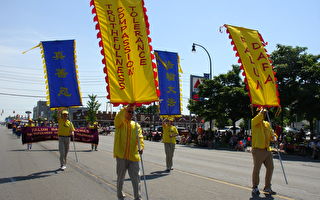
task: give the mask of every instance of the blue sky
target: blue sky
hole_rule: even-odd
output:
[[[231,65],[237,62],[229,40],[227,34],[219,32],[219,27],[225,24],[235,25],[258,30],[269,44],[266,48],[270,54],[278,44],[307,47],[310,54],[320,54],[320,0],[273,0],[263,1],[245,0],[241,1],[233,0],[226,1],[204,0],[191,1],[179,0],[145,0],[150,27],[153,49],[170,51],[179,53],[184,74],[182,76],[183,103],[186,107],[190,91],[189,81],[190,74],[197,75],[202,75],[209,72],[209,64],[208,57],[204,50],[198,48],[196,53],[191,53],[191,47],[193,42],[203,45],[209,52],[212,58],[214,75],[225,73],[231,69]],[[101,96],[106,96],[103,67],[94,24],[88,0],[31,0],[27,1],[19,0],[0,0],[0,93],[39,96],[45,96],[45,90],[42,63],[39,48],[24,54],[20,53],[34,46],[41,41],[52,40],[75,39],[77,43],[76,48],[81,90],[84,96],[92,93]],[[43,99],[39,97],[19,97],[0,94],[0,111],[4,109],[4,114],[0,117],[2,121],[5,116],[12,115],[13,110],[18,114],[24,114],[28,110],[32,111],[38,100]],[[101,110],[106,110],[107,98],[98,98],[102,105]],[[184,108],[183,113],[188,114],[188,110]],[[88,100],[84,99],[84,106]]]

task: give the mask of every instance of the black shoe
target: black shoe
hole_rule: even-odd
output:
[[[270,188],[266,188],[262,191],[265,193],[270,195],[274,195],[277,193]]]
[[[169,172],[170,172],[170,169],[167,169],[164,171]]]
[[[256,187],[252,189],[252,195],[259,195],[260,193],[259,189]]]

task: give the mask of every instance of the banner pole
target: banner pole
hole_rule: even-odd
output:
[[[283,165],[282,160],[279,149],[280,147],[279,146],[279,142],[277,139],[277,151],[279,159],[283,173],[286,184],[288,184],[288,183],[285,172]],[[267,113],[267,117],[271,127],[272,127],[270,118],[267,110],[266,115]]]
[[[138,149],[140,157],[141,165],[143,176],[145,189],[146,195],[146,199],[149,200],[148,196],[148,192],[147,187],[145,174],[143,161],[142,154],[140,154],[141,148],[140,140],[139,138],[137,126],[137,121],[136,112],[134,112],[134,117],[136,129],[136,136],[138,143]]]
[[[75,145],[75,141],[74,140],[75,140],[75,136],[73,135],[73,143],[74,149],[76,160],[77,163],[78,161],[78,159]]]

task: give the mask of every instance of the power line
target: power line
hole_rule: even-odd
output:
[[[21,69],[25,70],[29,71],[27,70],[31,70],[42,71],[43,73],[43,66],[40,66],[36,68],[32,68],[29,66],[30,67],[26,66],[18,66],[6,65],[0,64],[0,67],[13,68]],[[98,72],[98,71],[86,70],[82,70],[80,71],[83,72]],[[99,74],[101,71],[102,73],[103,68],[102,66],[100,69],[99,67]],[[81,70],[82,69],[82,67],[78,66],[78,71],[80,67]]]
[[[1,77],[0,80],[1,81],[11,82],[15,83],[30,84],[39,84],[43,83],[44,85],[44,80],[40,81],[42,80],[28,80],[24,79],[22,80],[18,80],[14,79],[6,78]],[[85,81],[79,80],[80,84],[83,85],[81,84],[87,85],[98,84],[96,83],[100,84],[104,84],[107,83],[103,80],[99,81],[94,80],[90,81]]]
[[[13,96],[22,97],[26,97],[41,98],[47,98],[45,96],[41,96],[27,95],[12,94],[8,93],[0,93],[0,95]]]
[[[6,65],[0,64],[0,67],[6,67],[6,69],[14,68],[21,69],[28,71],[31,70],[35,70],[41,72],[43,72],[43,66],[37,67],[38,68],[33,68],[26,66],[20,66]],[[88,70],[82,70],[83,68],[84,67],[78,66],[78,69],[79,73],[87,73],[89,72],[94,73],[98,72],[100,75],[100,73],[104,74],[103,71],[104,66],[100,67],[102,68],[98,68],[97,67],[98,71]],[[190,74],[192,73],[183,72],[185,73],[182,73],[179,75],[186,76],[192,75]],[[10,72],[6,70],[1,70],[1,71],[5,71]],[[192,74],[193,75],[198,75],[196,74]],[[88,76],[87,74],[86,76]],[[15,71],[14,72],[15,74]]]
[[[1,93],[0,91],[0,95],[11,96],[21,97],[25,97],[40,98],[46,98],[46,96],[42,96],[30,95],[19,94],[5,93]],[[107,95],[103,96],[98,96],[95,98],[106,98]],[[90,98],[88,97],[81,97],[84,98]]]
[[[24,91],[32,91],[45,93],[47,91],[43,89],[43,90],[30,89],[24,88],[13,88],[1,87],[0,85],[0,89],[9,90]],[[83,94],[91,94],[92,92],[93,91],[88,92],[90,91],[86,92],[88,91],[84,92],[82,91]]]
[[[11,96],[21,97],[25,97],[40,98],[46,98],[46,96],[44,96],[30,95],[20,94],[4,93],[0,92],[0,95]],[[95,98],[106,98],[107,95],[103,95],[105,96],[98,96]],[[183,99],[188,99],[190,98],[186,97],[182,96]],[[90,98],[85,96],[83,97],[81,98]]]

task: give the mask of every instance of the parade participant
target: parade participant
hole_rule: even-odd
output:
[[[259,182],[259,175],[262,163],[266,166],[265,186],[263,191],[268,194],[276,194],[276,192],[272,191],[271,186],[271,182],[274,166],[273,162],[273,158],[270,146],[270,141],[276,140],[276,135],[272,129],[269,122],[265,121],[265,117],[267,110],[262,108],[260,108],[258,113],[252,120],[252,148],[253,164],[254,164],[252,176],[252,193],[257,195],[260,193],[258,188]]]
[[[91,143],[91,151],[94,151],[92,150],[98,151],[97,148],[99,140],[99,132],[98,135],[98,139],[97,143]],[[99,126],[98,128],[98,122],[94,122],[93,125],[89,125],[88,128],[95,129],[96,129],[98,133]]]
[[[69,120],[68,119],[68,114],[69,114],[67,110],[58,110],[58,132],[59,144],[60,160],[60,164],[61,170],[65,170],[66,168],[67,155],[69,150],[70,138],[72,136],[74,136],[74,127],[71,121]]]
[[[140,125],[131,120],[134,112],[135,106],[130,104],[129,106],[122,108],[115,118],[114,122],[115,126],[114,147],[114,156],[116,159],[117,164],[116,168],[117,174],[117,196],[119,200],[124,200],[125,196],[122,190],[125,176],[127,169],[131,180],[133,188],[134,196],[134,200],[141,200],[140,182],[139,171],[139,164],[140,158],[139,153],[142,154],[143,153],[144,145],[142,131]],[[139,152],[138,140],[139,138],[141,148]]]
[[[178,131],[176,127],[173,124],[173,120],[167,120],[169,121],[164,120],[162,125],[163,127],[163,140],[165,150],[166,158],[166,171],[169,172],[171,171],[169,170],[173,170],[172,165],[173,167],[173,157],[175,148],[176,140],[176,136],[178,135]]]
[[[33,122],[30,118],[28,121],[28,122],[25,127],[34,127]],[[27,143],[27,150],[31,150],[32,148],[32,143]]]

